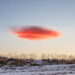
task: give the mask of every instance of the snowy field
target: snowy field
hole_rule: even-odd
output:
[[[17,67],[13,67],[5,66],[0,68],[0,75],[75,75],[75,64],[69,65],[70,64],[66,65],[51,65],[37,66],[29,66]]]

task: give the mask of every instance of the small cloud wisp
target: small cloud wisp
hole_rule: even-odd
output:
[[[42,40],[54,38],[61,36],[61,33],[55,30],[48,29],[40,27],[31,26],[27,27],[25,26],[21,26],[23,27],[11,27],[10,31],[14,34],[18,36],[20,38],[31,40]]]

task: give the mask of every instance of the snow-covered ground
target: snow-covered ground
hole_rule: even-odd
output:
[[[65,64],[63,65],[51,65],[37,66],[29,66],[17,67],[13,67],[5,66],[0,68],[0,75],[75,75],[75,64],[69,65],[70,64],[66,65]]]

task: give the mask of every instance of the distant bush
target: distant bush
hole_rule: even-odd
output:
[[[7,62],[8,58],[6,57],[2,57],[1,55],[0,60],[0,66],[3,66],[7,64]]]
[[[4,56],[2,56],[0,57],[0,66],[4,66],[4,65],[10,65],[10,66],[23,66],[23,65],[30,65],[31,66],[51,65],[51,64],[75,64],[75,57],[72,56],[60,55],[59,57],[58,55],[53,55],[53,56],[52,55],[45,55],[44,53],[43,55],[41,56],[41,59],[38,60],[36,59],[37,58],[35,54],[30,54],[29,56],[27,56],[26,55],[24,56],[24,54],[22,56],[19,57],[19,56],[13,58],[12,57],[4,57]],[[39,60],[43,62],[38,62]],[[24,57],[26,57],[24,58]],[[28,58],[29,57],[29,58]],[[37,61],[36,60],[37,60]]]

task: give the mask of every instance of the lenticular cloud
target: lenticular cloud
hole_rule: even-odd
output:
[[[20,38],[31,40],[41,40],[54,38],[58,37],[62,34],[61,33],[55,30],[48,29],[40,27],[30,26],[28,27],[25,26],[21,27],[11,27],[11,32],[16,35]]]

